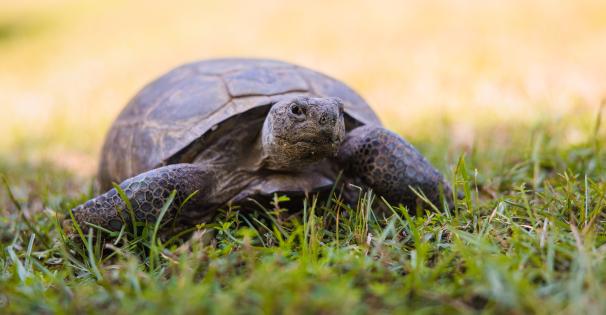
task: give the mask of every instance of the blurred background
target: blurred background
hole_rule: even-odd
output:
[[[235,56],[274,58],[296,63],[321,71],[344,81],[358,91],[373,107],[387,126],[412,139],[430,139],[437,126],[448,136],[450,144],[464,149],[473,146],[477,134],[504,126],[527,126],[542,120],[555,120],[596,115],[601,101],[606,95],[606,1],[359,1],[355,0],[315,1],[196,1],[174,0],[170,1],[2,0],[0,4],[0,159],[19,159],[33,164],[43,159],[83,176],[92,176],[96,169],[98,152],[109,125],[128,100],[146,83],[179,64],[205,58]],[[563,141],[576,141],[574,127]]]

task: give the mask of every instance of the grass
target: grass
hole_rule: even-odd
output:
[[[35,165],[4,159],[0,168],[5,177],[0,224],[0,309],[5,313],[243,313],[306,314],[423,313],[473,313],[600,314],[606,310],[603,294],[606,277],[606,232],[604,228],[606,199],[604,137],[599,118],[587,116],[577,122],[551,121],[506,131],[509,140],[495,143],[496,131],[483,132],[473,151],[448,153],[448,127],[436,129],[431,144],[421,138],[412,140],[437,164],[449,157],[441,167],[464,196],[455,209],[432,211],[410,216],[406,210],[393,204],[388,213],[373,211],[382,199],[368,191],[352,209],[336,197],[330,200],[309,199],[300,209],[282,209],[286,196],[277,196],[270,207],[222,209],[215,221],[200,225],[191,239],[166,241],[156,237],[156,225],[147,226],[142,232],[123,230],[111,243],[103,244],[90,234],[71,239],[64,236],[58,222],[70,208],[92,196],[92,189],[73,186],[81,180],[53,165]],[[570,128],[584,129],[580,142],[572,143],[562,141]]]

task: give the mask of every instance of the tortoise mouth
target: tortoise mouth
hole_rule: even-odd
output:
[[[302,137],[295,139],[285,137],[281,136],[278,136],[277,138],[289,144],[294,145],[302,144],[317,145],[334,145],[339,143],[340,142],[338,138],[336,137],[327,137],[323,138],[313,137]]]

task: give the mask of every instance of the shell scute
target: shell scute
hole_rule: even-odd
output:
[[[239,97],[249,95],[270,95],[281,94],[296,91],[303,91],[308,90],[307,84],[297,70],[291,67],[287,68],[263,68],[255,67],[227,74],[224,78],[230,93],[234,97]]]
[[[148,115],[148,119],[161,123],[165,122],[166,117],[173,119],[176,123],[180,123],[186,126],[192,119],[203,119],[216,110],[216,106],[220,106],[230,101],[230,97],[222,80],[216,77],[197,75],[177,82],[166,88],[166,92],[160,96],[156,106],[152,109]],[[208,104],[217,104],[214,106],[208,106]]]

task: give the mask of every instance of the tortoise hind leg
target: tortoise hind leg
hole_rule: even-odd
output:
[[[365,185],[384,197],[391,203],[396,204],[400,203],[407,206],[409,210],[415,209],[420,204],[417,196],[411,189],[411,187],[423,192],[434,205],[441,209],[441,196],[443,196],[451,209],[453,205],[452,192],[449,185],[435,168],[411,145],[398,135],[384,128],[367,126],[361,126],[348,133],[337,155],[337,160],[345,170],[348,176],[360,179]]]
[[[175,217],[176,210],[191,193],[197,192],[186,204],[187,209],[181,209],[181,213],[186,212],[204,212],[205,205],[203,197],[209,194],[212,188],[208,183],[212,182],[211,173],[204,168],[193,164],[175,164],[154,169],[123,181],[120,186],[131,203],[136,220],[146,222],[155,222],[161,209],[174,189],[178,192],[163,220],[180,219]],[[123,224],[130,224],[130,216],[125,203],[114,188],[100,195],[73,209],[73,213],[76,220],[84,229],[88,229],[89,223],[114,231],[120,230]],[[192,225],[197,222],[188,222]]]

